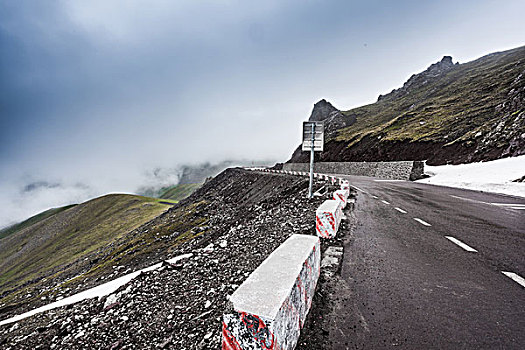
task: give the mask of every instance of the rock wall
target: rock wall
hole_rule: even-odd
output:
[[[420,161],[399,161],[395,162],[322,162],[314,163],[314,172],[334,174],[342,174],[375,177],[381,179],[410,180],[415,180],[421,178],[424,172],[424,163]],[[285,163],[282,170],[295,171],[309,171],[309,163]]]

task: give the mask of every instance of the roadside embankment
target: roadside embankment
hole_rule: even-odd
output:
[[[228,298],[270,254],[293,234],[315,235],[315,211],[324,200],[331,199],[332,189],[311,200],[307,199],[308,181],[306,177],[245,171],[240,169],[228,169],[162,215],[135,230],[133,236],[123,242],[122,254],[108,262],[112,273],[92,283],[99,284],[144,267],[182,255],[192,253],[191,257],[175,264],[164,263],[160,268],[141,274],[107,297],[89,299],[32,316],[20,321],[0,327],[0,348],[27,348],[38,347],[60,349],[139,347],[186,349],[218,349],[221,341],[221,321]],[[327,186],[326,182],[315,180],[314,191]]]

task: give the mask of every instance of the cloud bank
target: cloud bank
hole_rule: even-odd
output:
[[[108,192],[131,192],[149,180],[144,174],[156,168],[172,169],[181,164],[230,159],[286,159],[300,141],[301,121],[307,119],[314,103],[324,97],[342,110],[372,102],[380,95],[400,86],[409,76],[448,55],[461,62],[495,51],[523,45],[524,22],[521,17],[525,9],[524,1],[510,0],[503,4],[492,1],[334,1],[296,0],[253,2],[228,0],[180,1],[99,0],[87,1],[0,1],[0,192],[1,204],[0,224],[19,219],[36,210],[82,200]],[[35,181],[61,185],[53,188],[41,187],[29,196],[20,190]]]

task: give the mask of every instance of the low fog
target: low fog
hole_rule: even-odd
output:
[[[135,193],[140,187],[176,184],[180,165],[233,159],[285,161],[300,142],[301,122],[308,118],[314,103],[324,98],[342,110],[374,102],[378,96],[402,85],[408,77],[447,55],[452,55],[455,61],[465,62],[494,51],[508,49],[522,45],[525,25],[521,17],[525,9],[523,1],[511,0],[504,5],[490,1],[441,1],[432,3],[417,1],[301,1],[297,0],[253,2],[216,0],[196,1],[4,1],[0,2],[0,227],[22,220],[45,209],[83,201],[107,193]]]

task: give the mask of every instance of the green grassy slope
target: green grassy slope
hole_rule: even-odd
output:
[[[0,230],[0,239],[1,239],[24,229],[35,224],[52,216],[75,206],[76,204],[66,206],[57,208],[53,208],[33,216],[26,220],[17,224],[8,227]]]
[[[401,96],[395,94],[387,95],[376,103],[343,112],[345,115],[357,115],[357,123],[339,131],[336,141],[351,141],[348,146],[351,146],[367,135],[382,136],[382,140],[439,141],[447,140],[448,144],[472,138],[480,131],[485,132],[503,116],[495,111],[495,107],[504,101],[514,79],[525,70],[525,46],[508,52],[489,55],[468,63],[456,65],[444,74],[435,78],[429,78],[426,83],[421,82],[409,90],[408,94]]]
[[[107,246],[121,238],[134,229],[156,217],[170,208],[173,201],[125,194],[111,194],[83,203],[62,211],[49,215],[44,219],[36,220],[31,226],[27,222],[15,232],[4,238],[0,242],[0,293],[18,287],[36,279],[59,273],[66,266],[76,260],[81,260],[90,253],[102,247]]]
[[[186,184],[181,184],[161,189],[160,191],[159,198],[168,199],[179,201],[186,198],[202,185],[201,183],[190,183]]]

